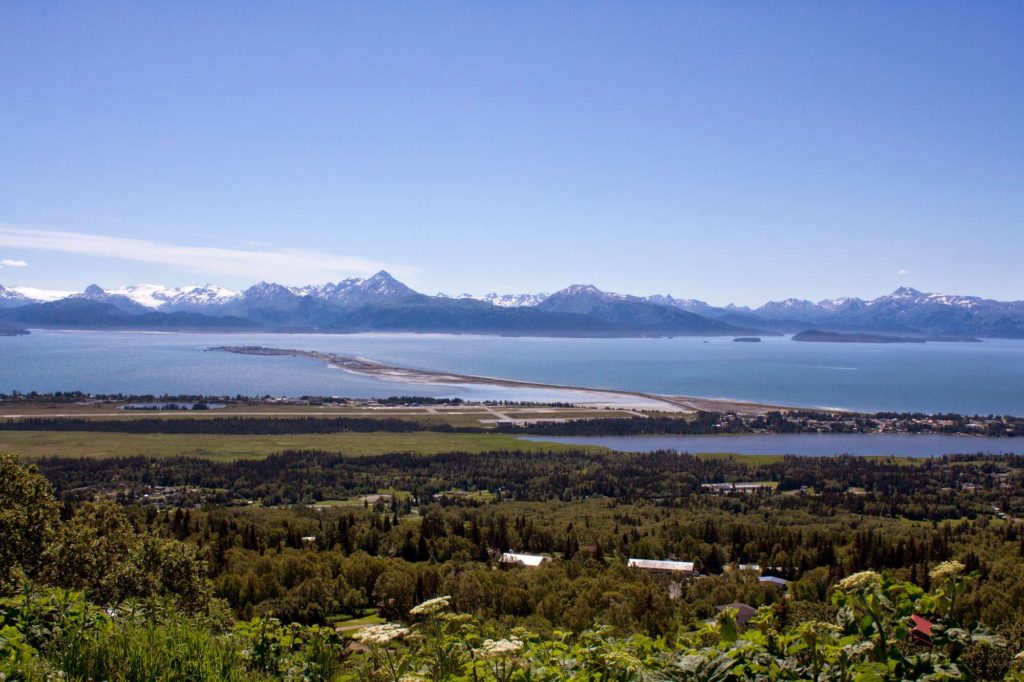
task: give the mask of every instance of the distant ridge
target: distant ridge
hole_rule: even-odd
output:
[[[796,298],[769,302],[757,308],[733,306],[716,307],[700,300],[661,295],[644,297],[608,292],[589,284],[575,284],[552,294],[426,295],[415,291],[383,270],[368,278],[351,278],[320,285],[292,287],[265,281],[238,292],[211,284],[172,288],[150,283],[105,290],[94,283],[78,294],[0,286],[0,322],[21,326],[97,329],[243,329],[346,332],[385,331],[571,336],[765,335],[800,332],[809,328],[831,332],[878,333],[902,336],[1024,338],[1024,301],[1003,302],[972,296],[926,293],[905,286],[876,299],[840,298],[815,302]]]

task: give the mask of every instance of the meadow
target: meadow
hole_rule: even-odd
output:
[[[428,455],[455,451],[475,453],[511,449],[529,452],[607,451],[600,447],[582,448],[551,443],[527,442],[507,434],[453,434],[430,432],[390,433],[289,434],[282,436],[244,436],[213,434],[146,434],[79,432],[22,432],[0,431],[0,452],[7,452],[28,459],[47,457],[79,457],[102,458],[142,455],[152,457],[188,456],[221,461],[261,459],[273,453],[288,450],[313,450],[334,452],[346,456],[377,455],[400,452]]]

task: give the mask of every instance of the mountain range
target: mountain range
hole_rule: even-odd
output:
[[[307,331],[338,332],[394,331],[567,336],[648,336],[784,334],[811,329],[842,332],[882,333],[911,336],[966,336],[1024,338],[1024,301],[1003,302],[976,297],[926,293],[905,287],[877,299],[841,298],[815,302],[799,299],[772,301],[757,308],[729,305],[720,308],[699,300],[660,295],[643,297],[605,292],[591,285],[574,285],[552,294],[426,295],[415,291],[384,271],[367,278],[353,278],[327,284],[297,287],[261,282],[239,292],[210,284],[173,288],[148,284],[105,290],[95,284],[78,293],[0,286],[0,323],[39,328]]]

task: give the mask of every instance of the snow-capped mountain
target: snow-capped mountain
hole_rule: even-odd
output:
[[[458,299],[466,299],[483,301],[491,304],[497,307],[506,308],[534,307],[545,300],[548,296],[548,293],[526,294],[507,294],[489,293],[481,295],[476,295],[464,293],[456,297]]]
[[[793,298],[789,298],[782,301],[774,302],[769,302],[756,309],[757,314],[767,319],[800,319],[815,320],[827,314],[827,310],[820,305],[809,300]]]
[[[26,304],[31,302],[32,300],[14,290],[7,289],[0,285],[0,308],[13,307]]]
[[[138,304],[154,310],[172,309],[181,309],[185,307],[215,305],[223,303],[237,296],[237,292],[212,284],[187,286],[172,288],[157,284],[138,284],[110,289],[103,292],[108,295],[124,297]]]
[[[108,292],[95,284],[91,284],[81,293],[75,294],[68,298],[110,304],[123,311],[134,314],[148,312],[149,308],[124,295]]]
[[[279,284],[262,281],[244,290],[240,295],[239,299],[249,302],[264,301],[287,300],[293,298],[302,297],[295,293],[292,289]]]
[[[43,289],[32,287],[16,286],[8,288],[8,291],[18,294],[26,299],[28,303],[57,301],[71,296],[77,292],[72,291]]]
[[[204,285],[192,285],[169,290],[164,306],[169,307],[220,305],[236,298],[239,294],[233,290],[211,284]]]
[[[925,293],[909,287],[901,287],[890,294],[865,302],[870,306],[890,304],[911,304],[920,305],[925,304],[942,305],[968,309],[975,309],[992,305],[1004,305],[1000,302],[973,296],[968,296],[933,293]]]
[[[409,298],[419,296],[416,292],[396,279],[384,270],[368,278],[351,278],[332,283],[302,287],[291,289],[296,295],[307,296],[321,300],[349,305],[357,305],[391,299]]]
[[[678,308],[685,311],[698,314],[716,316],[726,311],[722,308],[718,308],[698,299],[679,299],[669,295],[657,295],[648,296],[646,300],[658,304]]]
[[[861,299],[853,297],[839,297],[841,298],[830,299],[819,301],[818,305],[827,311],[833,312],[855,308],[859,308],[864,306],[865,302]]]
[[[756,331],[749,327],[734,325],[640,297],[603,291],[592,285],[576,284],[553,294],[535,307],[540,310],[585,316],[619,327],[669,334],[742,334]]]
[[[156,309],[167,302],[169,292],[173,291],[162,285],[154,284],[140,284],[132,286],[125,286],[111,289],[106,292],[112,295],[123,296],[135,302],[148,308]]]
[[[333,283],[294,287],[264,281],[238,292],[212,284],[169,287],[158,284],[140,284],[107,289],[94,284],[77,293],[36,288],[0,286],[1,322],[72,328],[127,328],[137,324],[166,327],[343,330],[449,331],[514,334],[519,333],[626,335],[754,333],[764,331],[793,333],[808,329],[934,335],[1024,338],[1024,301],[1004,302],[972,296],[926,293],[905,286],[869,301],[850,297],[812,301],[794,298],[770,302],[754,310],[732,305],[717,307],[700,300],[661,295],[643,297],[603,291],[590,284],[575,284],[553,294],[422,295],[383,271],[367,278],[349,278]]]

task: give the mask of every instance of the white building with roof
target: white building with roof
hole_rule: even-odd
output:
[[[500,556],[499,563],[509,565],[519,565],[530,568],[538,567],[551,559],[551,557],[540,555],[534,555],[509,552],[505,552]]]
[[[627,567],[654,572],[677,574],[685,574],[693,576],[699,575],[699,573],[695,568],[694,562],[629,558]]]

